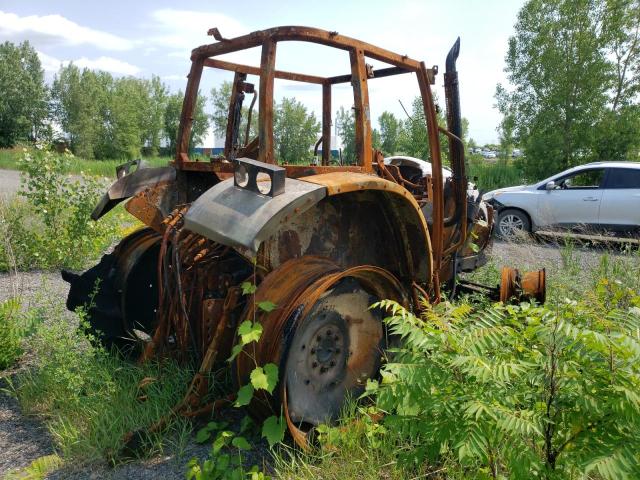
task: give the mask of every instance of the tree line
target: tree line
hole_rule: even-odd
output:
[[[422,97],[416,96],[413,100],[406,119],[400,119],[391,112],[385,110],[378,118],[379,129],[372,129],[372,146],[386,156],[397,155],[404,155],[426,160],[430,159],[430,155]],[[355,119],[353,111],[341,107],[337,114],[336,122],[343,147],[342,155],[344,164],[353,164],[356,158],[355,145]],[[447,164],[449,159],[448,148],[448,140],[445,135],[439,134],[440,147],[443,161]],[[468,120],[462,117],[462,139],[467,144],[468,126]],[[438,109],[437,114],[438,125],[446,128],[446,120],[442,111]],[[438,101],[437,95],[433,100]]]
[[[528,0],[519,12],[514,34],[509,40],[505,69],[511,88],[498,84],[496,94],[497,103],[503,117],[500,127],[501,142],[508,148],[517,143],[523,147],[526,156],[522,165],[529,178],[543,178],[554,172],[576,165],[599,160],[640,160],[640,107],[638,103],[640,92],[640,0]]]
[[[167,87],[156,75],[147,80],[131,77],[114,77],[107,72],[82,69],[72,63],[61,67],[50,86],[45,84],[43,71],[36,52],[27,41],[17,46],[5,41],[0,51],[0,85],[5,93],[0,102],[0,147],[9,147],[20,141],[52,140],[55,136],[52,125],[59,127],[74,154],[89,159],[128,159],[144,154],[157,156],[162,145],[174,153],[183,99],[183,91],[170,94]],[[294,98],[284,97],[274,107],[274,138],[276,159],[282,163],[308,163],[313,160],[313,147],[321,135],[321,125],[315,114]],[[379,128],[372,131],[373,146],[387,155],[400,153],[425,159],[430,158],[421,97],[416,97],[412,103],[410,116],[405,120],[398,119],[394,114],[386,111],[379,117]],[[209,97],[199,93],[193,121],[191,144],[201,143],[211,125],[219,137],[225,137],[232,82],[226,81],[211,90]],[[342,144],[342,163],[355,163],[355,128],[353,110],[341,108],[336,115],[337,132]],[[256,137],[258,113],[256,108],[252,113],[248,141]],[[240,135],[244,141],[248,117],[247,101],[242,109]],[[214,109],[211,115],[204,112],[208,100]],[[442,137],[442,150],[446,161],[447,149],[446,140]],[[438,113],[439,124],[445,125],[444,115]]]
[[[11,147],[22,141],[55,141],[57,134],[54,125],[62,129],[63,136],[74,153],[87,159],[102,158],[128,159],[142,154],[157,155],[163,143],[174,151],[183,98],[182,91],[172,94],[156,75],[149,79],[129,77],[114,77],[107,72],[82,69],[72,63],[61,67],[50,86],[46,85],[40,61],[34,48],[26,41],[16,46],[8,41],[0,45],[0,121],[0,147]],[[206,96],[200,96],[195,109],[191,140],[194,144],[201,141],[209,127],[209,117],[204,111]]]

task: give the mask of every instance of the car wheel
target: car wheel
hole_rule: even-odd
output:
[[[498,218],[496,231],[499,237],[504,238],[513,238],[524,233],[530,232],[531,228],[530,222],[526,214],[521,211],[513,209],[506,209],[499,214]]]

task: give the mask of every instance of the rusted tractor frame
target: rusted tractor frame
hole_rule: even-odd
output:
[[[216,28],[209,31],[218,42],[193,49],[174,160],[168,168],[130,170],[127,164],[91,216],[98,219],[120,201],[128,200],[124,208],[149,227],[124,239],[100,264],[81,275],[63,273],[72,286],[67,304],[71,309],[85,302],[96,278],[102,279],[101,289],[91,311],[92,324],[117,346],[133,341],[141,362],[166,353],[185,360],[194,359],[200,366],[182,402],[171,413],[191,416],[208,412],[221,404],[207,398],[213,370],[225,362],[237,340],[237,325],[248,318],[264,327],[260,341],[246,346],[233,362],[235,383],[245,385],[255,364],[275,363],[279,368],[279,388],[271,395],[256,395],[249,408],[257,417],[280,412],[282,405],[290,433],[298,444],[306,446],[309,427],[337,418],[344,396],[362,393],[365,379],[376,375],[387,340],[380,312],[367,307],[377,300],[391,298],[410,308],[418,308],[420,295],[435,303],[440,300],[442,282],[454,291],[482,292],[501,300],[533,297],[543,301],[544,277],[507,270],[500,289],[458,281],[458,272],[481,266],[494,222],[490,206],[481,214],[479,202],[468,199],[456,67],[459,39],[447,57],[445,78],[447,128],[438,127],[431,86],[435,81],[438,68],[348,37],[315,28],[288,26],[259,31],[225,40]],[[423,102],[432,173],[426,176],[414,164],[386,164],[382,154],[372,148],[368,81],[400,74],[415,74]],[[321,85],[323,105],[320,165],[276,165],[273,126],[274,84],[275,78]],[[189,151],[193,114],[204,68],[215,68],[234,72],[223,157],[204,162],[190,160]],[[277,44],[288,41],[311,42],[349,52],[350,70],[345,76],[325,77],[276,70]],[[356,165],[332,165],[330,154],[332,85],[351,82],[354,94]],[[255,47],[261,48],[260,66],[239,65],[216,57]],[[258,137],[250,140],[250,117],[245,132],[239,131],[245,95],[252,95],[249,117],[258,101]],[[448,136],[452,175],[445,182],[438,133]],[[254,296],[241,296],[241,286],[247,282],[257,287]],[[376,70],[365,62],[368,57],[390,65]],[[272,302],[277,308],[267,311],[255,307],[259,301]],[[259,75],[259,86],[247,82],[247,75]]]

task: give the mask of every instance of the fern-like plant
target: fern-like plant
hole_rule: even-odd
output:
[[[586,293],[581,301],[565,301],[553,306],[539,306],[527,303],[516,306],[495,304],[478,311],[464,303],[455,306],[446,302],[434,307],[427,305],[418,317],[390,300],[374,305],[388,310],[392,316],[386,319],[390,332],[402,338],[401,347],[391,352],[391,361],[383,368],[380,382],[369,382],[368,392],[375,393],[378,407],[388,413],[384,421],[388,431],[406,441],[411,438],[416,448],[400,459],[413,463],[454,461],[467,477],[490,478],[582,478],[590,472],[607,479],[640,478],[640,295],[616,282],[602,280],[593,292]]]

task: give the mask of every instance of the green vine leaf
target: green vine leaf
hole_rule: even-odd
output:
[[[227,362],[232,362],[237,355],[243,350],[244,345],[241,343],[237,344],[232,348],[231,356],[228,358]]]
[[[268,301],[261,301],[263,302],[258,302],[257,305],[260,309],[266,312],[270,312],[274,310],[277,306],[275,303]]]
[[[243,437],[235,437],[231,442],[233,446],[241,450],[250,450],[251,446],[247,440]]]
[[[286,425],[282,417],[270,416],[272,417],[267,418],[263,424],[262,433],[262,437],[267,439],[268,442],[271,448],[272,447],[284,439],[284,434],[286,427]]]
[[[254,388],[251,384],[247,384],[238,390],[237,398],[234,406],[237,407],[245,406],[249,404],[253,396]]]
[[[222,431],[217,437],[213,444],[212,449],[213,455],[217,455],[224,446],[228,445],[231,440],[234,436],[233,432],[229,431]],[[218,468],[223,460],[222,458],[218,458]],[[228,457],[227,460],[228,463]]]
[[[249,295],[255,293],[257,286],[250,282],[243,282],[241,285],[243,295]]]
[[[262,334],[263,328],[261,324],[256,322],[255,324],[246,319],[238,328],[238,333],[240,336],[242,345],[246,345],[252,342],[257,342],[260,338]]]
[[[206,442],[210,439],[212,433],[205,428],[198,430],[196,437],[196,442],[200,444],[202,444]]]
[[[266,375],[268,385],[266,389],[271,395],[278,381],[278,368],[274,363],[269,363],[264,366],[264,371]]]

